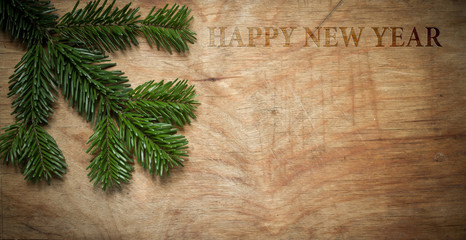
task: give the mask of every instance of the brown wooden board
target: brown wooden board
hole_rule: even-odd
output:
[[[142,38],[140,47],[109,55],[135,86],[149,80],[184,78],[196,86],[201,104],[197,112],[198,119],[182,131],[189,140],[189,159],[183,168],[175,168],[169,177],[154,177],[137,165],[130,184],[123,185],[123,191],[105,192],[89,183],[86,167],[92,157],[84,152],[93,128],[59,97],[47,130],[56,140],[69,166],[64,179],[35,185],[26,183],[18,168],[2,165],[0,170],[1,208],[1,238],[42,239],[372,239],[466,239],[466,229],[466,1],[388,1],[330,0],[298,1],[180,1],[192,8],[193,28],[199,39],[184,56],[151,49]],[[8,92],[8,79],[25,50],[2,32],[0,39],[0,127],[13,123]],[[363,27],[357,48],[351,40],[346,48],[341,27],[347,27],[347,38],[353,26],[356,36]],[[161,8],[166,2],[141,0],[132,2],[146,15],[154,4]],[[392,47],[392,27],[403,27],[401,39],[395,37],[398,45],[414,37],[409,47]],[[306,27],[313,30],[321,25],[320,47],[309,39],[306,47]],[[432,47],[427,47],[427,27],[436,27],[440,32],[438,38],[441,48],[431,39]],[[73,8],[74,1],[53,1],[60,15]],[[376,47],[378,39],[372,27],[389,27],[382,40],[384,47]],[[294,27],[288,46],[282,27],[288,32]],[[325,47],[327,27],[330,37],[328,46],[339,42],[337,47]],[[225,47],[221,47],[221,27],[224,27]],[[416,26],[421,48],[412,32]],[[117,1],[121,6],[128,1]]]

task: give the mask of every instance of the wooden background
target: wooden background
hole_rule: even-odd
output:
[[[84,152],[93,129],[60,99],[55,106],[56,111],[47,130],[57,141],[69,166],[65,179],[37,185],[27,184],[17,168],[2,165],[0,170],[1,206],[1,238],[42,239],[285,239],[466,239],[466,233],[466,10],[466,1],[376,1],[344,0],[326,20],[321,27],[366,27],[359,47],[345,47],[338,32],[339,46],[334,48],[304,47],[304,27],[316,28],[337,4],[337,0],[295,1],[265,1],[180,1],[190,7],[195,19],[191,27],[198,33],[198,41],[185,56],[152,50],[143,42],[140,47],[111,55],[112,60],[125,72],[134,87],[148,80],[185,78],[195,85],[199,95],[198,119],[182,131],[190,141],[190,157],[184,168],[175,169],[170,177],[155,178],[136,165],[132,181],[121,190],[108,193],[92,186],[85,170],[91,157]],[[247,27],[297,27],[290,47],[283,47],[283,34],[270,42],[272,47],[264,47],[263,40],[257,42],[257,47],[231,48],[209,47],[209,27],[227,26],[227,40],[236,25],[240,28],[243,40],[247,40]],[[404,26],[407,35],[415,25],[425,45],[425,26],[437,26],[441,32],[439,40],[443,47],[422,48],[410,47],[405,48],[375,47],[377,39],[371,30],[373,26]],[[0,126],[5,127],[13,122],[8,94],[8,78],[25,50],[2,33],[0,37]],[[139,6],[145,15],[153,5],[163,6],[166,2],[135,0],[133,6]],[[74,0],[53,1],[60,15],[73,7]]]

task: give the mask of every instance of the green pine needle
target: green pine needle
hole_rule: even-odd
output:
[[[25,130],[26,132],[25,124],[20,123],[15,123],[2,129],[6,132],[0,136],[0,158],[4,160],[4,164],[8,164],[11,163],[16,166],[22,166],[24,162],[25,158],[23,156],[25,146],[23,136],[25,136]]]
[[[108,69],[116,65],[113,63],[107,63],[108,59],[104,56],[100,54],[86,49],[72,47],[58,42],[48,48],[52,52],[54,68],[58,74],[59,84],[62,90],[64,96],[71,106],[75,107],[79,114],[86,118],[86,120],[92,122],[96,119],[102,119],[98,102],[101,97],[112,100],[114,108],[118,108],[118,102],[126,99],[126,93],[130,90],[127,78],[123,76],[121,71],[109,71]]]
[[[103,51],[123,50],[133,45],[138,45],[137,36],[145,37],[149,44],[168,51],[184,52],[189,49],[187,43],[194,43],[196,34],[188,28],[192,19],[189,9],[175,4],[170,8],[153,9],[144,20],[140,20],[139,9],[130,8],[131,4],[127,4],[121,9],[115,7],[115,0],[107,6],[107,1],[90,1],[83,9],[78,9],[79,1],[71,11],[63,16],[59,21],[54,8],[49,1],[19,0],[0,1],[0,27],[10,33],[13,39],[18,39],[27,46],[27,51],[15,68],[15,72],[10,78],[10,91],[8,96],[14,98],[12,105],[16,116],[16,123],[4,128],[4,133],[0,135],[0,157],[5,164],[11,164],[20,168],[28,182],[49,181],[55,176],[60,177],[66,172],[67,163],[56,142],[43,128],[52,114],[58,87],[70,106],[88,121],[94,124],[94,133],[88,141],[90,154],[94,155],[88,167],[90,180],[104,189],[111,189],[131,180],[133,157],[150,173],[158,175],[169,174],[171,167],[180,166],[187,156],[187,139],[177,133],[176,125],[182,127],[196,117],[194,113],[198,104],[194,87],[187,84],[187,80],[162,82],[149,81],[132,90],[123,72],[111,69],[117,64],[110,63]]]
[[[172,125],[163,123],[158,123],[153,119],[148,118],[136,113],[119,113],[119,121],[121,138],[125,140],[128,149],[132,150],[141,166],[148,170],[151,174],[162,175],[164,172],[169,175],[169,168],[176,166],[182,166],[183,158],[188,156],[186,151],[188,142],[184,136],[176,135],[177,131]]]
[[[178,5],[174,4],[169,10],[167,5],[162,9],[157,10],[154,14],[155,6],[145,19],[141,23],[141,30],[150,45],[155,44],[158,49],[163,48],[171,53],[171,46],[178,52],[183,52],[189,50],[187,43],[193,44],[196,39],[194,32],[189,29],[190,23],[193,18],[189,17],[190,11],[187,7],[183,6],[180,9]]]
[[[92,49],[109,51],[124,50],[132,45],[138,45],[137,36],[141,35],[145,36],[150,45],[155,44],[159,50],[161,47],[171,53],[173,48],[178,52],[183,52],[189,50],[187,43],[192,43],[196,40],[194,32],[189,29],[190,23],[193,17],[189,17],[190,10],[184,6],[180,8],[175,3],[170,9],[166,9],[168,5],[154,13],[155,6],[144,20],[140,20],[139,8],[130,8],[131,2],[120,9],[114,6],[115,1],[108,5],[106,0],[101,5],[99,0],[90,2],[83,8],[78,9],[79,1],[77,2],[72,11],[64,15],[60,20],[57,29],[62,36],[80,41],[88,48]]]
[[[15,96],[16,98],[11,105],[16,108],[13,112],[16,116],[17,121],[23,121],[27,123],[32,122],[38,124],[47,124],[47,118],[53,113],[52,105],[55,99],[57,81],[54,74],[51,70],[49,55],[41,44],[35,44],[29,49],[18,64],[14,73],[10,78],[9,97]]]
[[[101,186],[104,190],[113,186],[120,187],[121,182],[129,182],[133,168],[130,164],[132,161],[129,155],[129,153],[120,137],[118,129],[115,122],[112,117],[108,115],[97,123],[94,129],[94,133],[89,140],[90,146],[87,151],[94,155],[95,155],[87,169],[91,169],[88,175],[90,177],[90,181],[94,181],[94,185],[101,183]]]
[[[107,0],[101,6],[99,1],[90,1],[83,9],[77,9],[79,2],[77,2],[72,11],[66,14],[61,18],[57,28],[63,36],[75,39],[81,41],[90,48],[109,51],[123,50],[132,45],[139,45],[136,38],[138,30],[138,19],[141,15],[137,15],[138,9],[134,9],[130,8],[131,3],[129,3],[121,9],[114,7],[115,1],[106,7]]]
[[[19,40],[30,48],[33,44],[42,43],[50,36],[49,29],[53,29],[56,24],[57,14],[50,14],[57,10],[50,3],[50,1],[20,0],[2,0],[0,3],[0,25],[4,31],[8,31],[14,40]]]
[[[54,139],[40,126],[36,124],[32,124],[28,125],[22,122],[21,122],[5,127],[5,133],[0,136],[0,150],[1,156],[6,164],[11,163],[20,167],[27,181],[37,182],[44,180],[49,183],[53,176],[57,176],[61,178],[66,171],[67,164],[66,163],[63,155]]]
[[[178,81],[178,79],[164,83],[164,81],[159,82],[149,81],[137,87],[133,90],[129,92],[130,98],[126,105],[126,107],[146,117],[162,120],[166,123],[174,124],[180,126],[190,123],[190,118],[196,119],[196,117],[194,113],[199,103],[194,99],[196,95],[194,87],[187,84],[187,80]]]
[[[35,124],[26,127],[26,133],[21,137],[25,147],[24,149],[23,157],[27,158],[25,161],[25,165],[22,169],[26,180],[29,181],[37,182],[44,179],[49,183],[53,175],[56,175],[61,178],[66,171],[67,164],[62,153],[54,139],[40,126]]]

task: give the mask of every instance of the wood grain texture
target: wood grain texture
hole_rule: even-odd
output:
[[[61,99],[57,101],[54,114],[47,129],[57,141],[69,166],[65,179],[37,185],[27,184],[18,170],[10,166],[0,166],[1,238],[40,239],[338,239],[466,239],[466,233],[466,11],[465,1],[370,1],[344,0],[321,27],[365,27],[368,32],[372,26],[426,27],[437,26],[441,31],[440,39],[443,47],[422,48],[410,47],[405,48],[375,47],[376,37],[370,34],[361,39],[359,47],[303,47],[304,38],[293,38],[290,47],[284,47],[284,36],[273,39],[269,48],[258,40],[256,47],[209,47],[209,27],[227,27],[227,40],[236,26],[243,32],[249,27],[297,27],[295,34],[304,34],[302,27],[317,27],[338,2],[334,0],[308,1],[180,1],[190,7],[195,18],[192,27],[198,35],[198,41],[185,56],[152,50],[144,43],[130,51],[112,54],[111,58],[136,86],[150,80],[185,78],[196,86],[201,104],[195,121],[183,131],[190,142],[190,157],[183,168],[175,169],[170,177],[155,178],[136,165],[132,181],[120,191],[106,193],[88,183],[86,167],[92,157],[84,152],[93,128]],[[25,50],[2,33],[0,37],[0,126],[13,123],[7,81]],[[166,2],[135,0],[133,4],[146,14],[153,5],[162,6]],[[73,7],[75,1],[54,1],[60,15]],[[421,40],[425,41],[425,32],[420,30]]]

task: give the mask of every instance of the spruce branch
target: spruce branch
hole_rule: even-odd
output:
[[[53,176],[57,176],[61,178],[66,171],[67,164],[61,151],[58,147],[55,141],[42,127],[37,124],[27,124],[23,122],[20,122],[4,128],[5,133],[0,136],[0,150],[1,156],[6,164],[11,163],[20,167],[21,170],[27,181],[38,182],[44,179],[49,183]]]
[[[188,142],[185,137],[181,135],[177,135],[177,129],[170,124],[154,122],[155,120],[136,113],[119,112],[119,122],[121,138],[125,140],[127,148],[133,152],[141,166],[146,169],[152,174],[161,175],[164,173],[169,174],[169,169],[174,166],[183,166],[183,158],[188,156],[186,151]]]
[[[24,142],[24,151],[23,156],[26,158],[25,165],[22,169],[26,180],[29,181],[37,182],[44,179],[49,183],[53,175],[55,175],[61,178],[66,171],[67,164],[62,153],[54,139],[40,126],[36,124],[30,124],[26,129],[25,135],[21,136]]]
[[[102,112],[100,111],[98,102],[100,98],[104,98],[108,100],[112,103],[114,108],[118,107],[119,102],[126,99],[127,92],[130,90],[128,81],[121,71],[109,71],[110,68],[116,65],[115,63],[109,63],[107,57],[97,52],[81,48],[72,47],[66,44],[57,42],[49,47],[54,60],[53,63],[54,68],[58,75],[59,85],[65,98],[69,103],[70,106],[75,107],[79,114],[83,116],[88,121],[94,122],[95,119],[102,120]]]
[[[130,2],[121,9],[114,7],[115,1],[106,7],[106,0],[99,6],[101,0],[89,2],[84,8],[78,10],[79,0],[71,11],[65,14],[59,21],[57,29],[63,37],[73,38],[82,42],[90,49],[103,50],[111,52],[117,50],[123,50],[132,45],[139,45],[136,38],[139,26],[137,25],[140,15],[137,15],[139,8],[134,9],[130,8],[131,4]]]
[[[89,140],[90,148],[86,151],[94,155],[88,167],[90,180],[96,185],[100,184],[104,190],[114,187],[120,187],[121,183],[129,181],[131,177],[133,157],[150,173],[159,175],[168,174],[171,167],[182,166],[183,158],[188,156],[186,151],[188,142],[184,136],[178,135],[174,125],[183,126],[195,118],[194,112],[198,103],[195,99],[194,86],[189,86],[186,80],[179,81],[159,82],[149,81],[133,90],[122,72],[110,69],[117,64],[111,63],[102,51],[123,50],[129,46],[138,44],[137,35],[145,36],[149,43],[171,52],[172,48],[179,52],[188,51],[188,43],[194,43],[195,33],[189,30],[190,9],[174,4],[169,10],[166,6],[154,13],[155,7],[144,20],[139,20],[138,8],[132,9],[128,3],[121,10],[114,6],[116,1],[107,6],[107,2],[93,1],[89,3],[82,9],[78,9],[79,1],[71,12],[64,15],[57,24],[53,6],[49,1],[12,0],[0,2],[0,26],[11,34],[14,39],[20,39],[27,47],[27,52],[15,68],[15,72],[10,78],[10,90],[9,97],[15,97],[12,104],[15,109],[12,114],[16,114],[16,123],[4,128],[4,133],[0,137],[0,156],[5,164],[12,164],[20,168],[28,182],[49,181],[54,176],[62,177],[67,167],[63,155],[54,139],[48,134],[42,126],[48,124],[48,118],[53,112],[52,107],[59,87],[62,91],[63,95],[70,105],[83,117],[94,124],[94,133]]]
[[[24,123],[47,124],[47,118],[53,113],[52,105],[55,100],[56,88],[57,82],[55,77],[51,70],[49,55],[41,44],[32,45],[17,65],[14,73],[11,77],[8,97],[14,96],[17,98],[13,101],[12,105],[15,109],[12,114],[16,114],[16,120],[26,122]]]
[[[171,53],[171,46],[178,52],[183,52],[189,50],[187,43],[193,44],[196,39],[194,32],[189,29],[190,23],[194,17],[189,17],[190,11],[187,7],[183,6],[181,8],[175,3],[169,10],[166,4],[164,8],[157,10],[154,14],[155,6],[150,12],[146,18],[141,23],[141,30],[150,45],[155,44],[158,49],[163,48]]]
[[[114,6],[115,0],[107,6],[106,0],[101,5],[99,0],[90,2],[83,8],[78,9],[79,1],[77,2],[72,11],[64,15],[59,21],[57,26],[57,30],[61,36],[78,40],[89,49],[112,52],[118,50],[124,50],[132,45],[138,45],[137,36],[141,35],[145,36],[150,45],[155,44],[159,50],[161,47],[171,53],[173,48],[178,52],[183,52],[189,50],[187,43],[192,43],[196,40],[194,32],[189,29],[190,23],[193,17],[189,17],[190,11],[186,6],[180,7],[175,3],[169,10],[167,5],[154,13],[155,6],[144,20],[140,20],[139,8],[130,8],[131,2],[120,9]]]
[[[144,116],[155,119],[159,121],[162,120],[166,123],[182,126],[191,122],[190,118],[195,119],[196,117],[194,113],[199,103],[194,99],[196,95],[194,87],[187,84],[187,80],[179,81],[177,78],[175,81],[171,81],[164,83],[164,81],[159,82],[151,81],[145,83],[137,87],[133,90],[129,92],[129,100],[126,104],[127,108]]]
[[[186,80],[178,81],[157,83],[150,81],[133,90],[126,84],[127,80],[120,71],[108,71],[114,64],[100,64],[106,59],[102,56],[85,49],[75,48],[58,42],[49,47],[55,60],[54,66],[59,74],[60,84],[65,98],[89,121],[97,119],[95,131],[88,142],[92,144],[88,151],[95,156],[88,168],[92,171],[88,174],[95,185],[100,183],[103,189],[113,186],[120,187],[121,183],[130,181],[132,168],[130,158],[134,154],[141,165],[151,173],[159,175],[169,172],[169,168],[175,166],[182,166],[183,157],[187,157],[186,147],[187,139],[180,135],[176,135],[177,130],[170,124],[166,124],[172,122],[181,126],[190,122],[190,118],[195,118],[194,112],[198,103],[193,99],[196,95],[193,86],[189,86]],[[119,119],[116,127],[114,117]],[[67,69],[61,72],[57,69]],[[114,166],[109,169],[105,166]]]
[[[4,164],[8,164],[11,163],[16,166],[22,166],[25,160],[24,156],[23,158],[25,144],[24,143],[24,138],[26,129],[25,128],[26,125],[20,122],[3,128],[4,134],[0,135],[0,158],[4,160]]]
[[[0,25],[3,30],[9,32],[13,39],[14,40],[19,40],[29,48],[34,44],[40,43],[44,43],[44,41],[50,37],[49,30],[55,27],[58,16],[52,12],[57,11],[49,1],[23,0],[4,0],[0,2]]]
[[[130,164],[133,162],[128,151],[120,137],[119,131],[115,121],[110,114],[109,106],[106,107],[107,115],[97,123],[94,129],[94,134],[89,138],[90,147],[86,152],[95,155],[87,169],[91,169],[88,175],[90,177],[90,181],[94,181],[94,186],[100,183],[103,190],[113,186],[120,188],[121,182],[129,182],[133,168]]]
[[[16,97],[12,104],[15,108],[12,114],[17,114],[16,119],[17,123],[5,128],[5,133],[0,136],[0,148],[1,156],[6,164],[10,162],[14,165],[19,166],[27,181],[37,182],[44,179],[49,183],[53,175],[60,177],[66,172],[67,165],[62,154],[55,141],[40,125],[48,123],[48,118],[53,112],[52,105],[55,100],[57,82],[50,65],[50,57],[48,52],[39,42],[30,47],[26,53],[17,65],[14,74],[11,76],[9,97]]]

